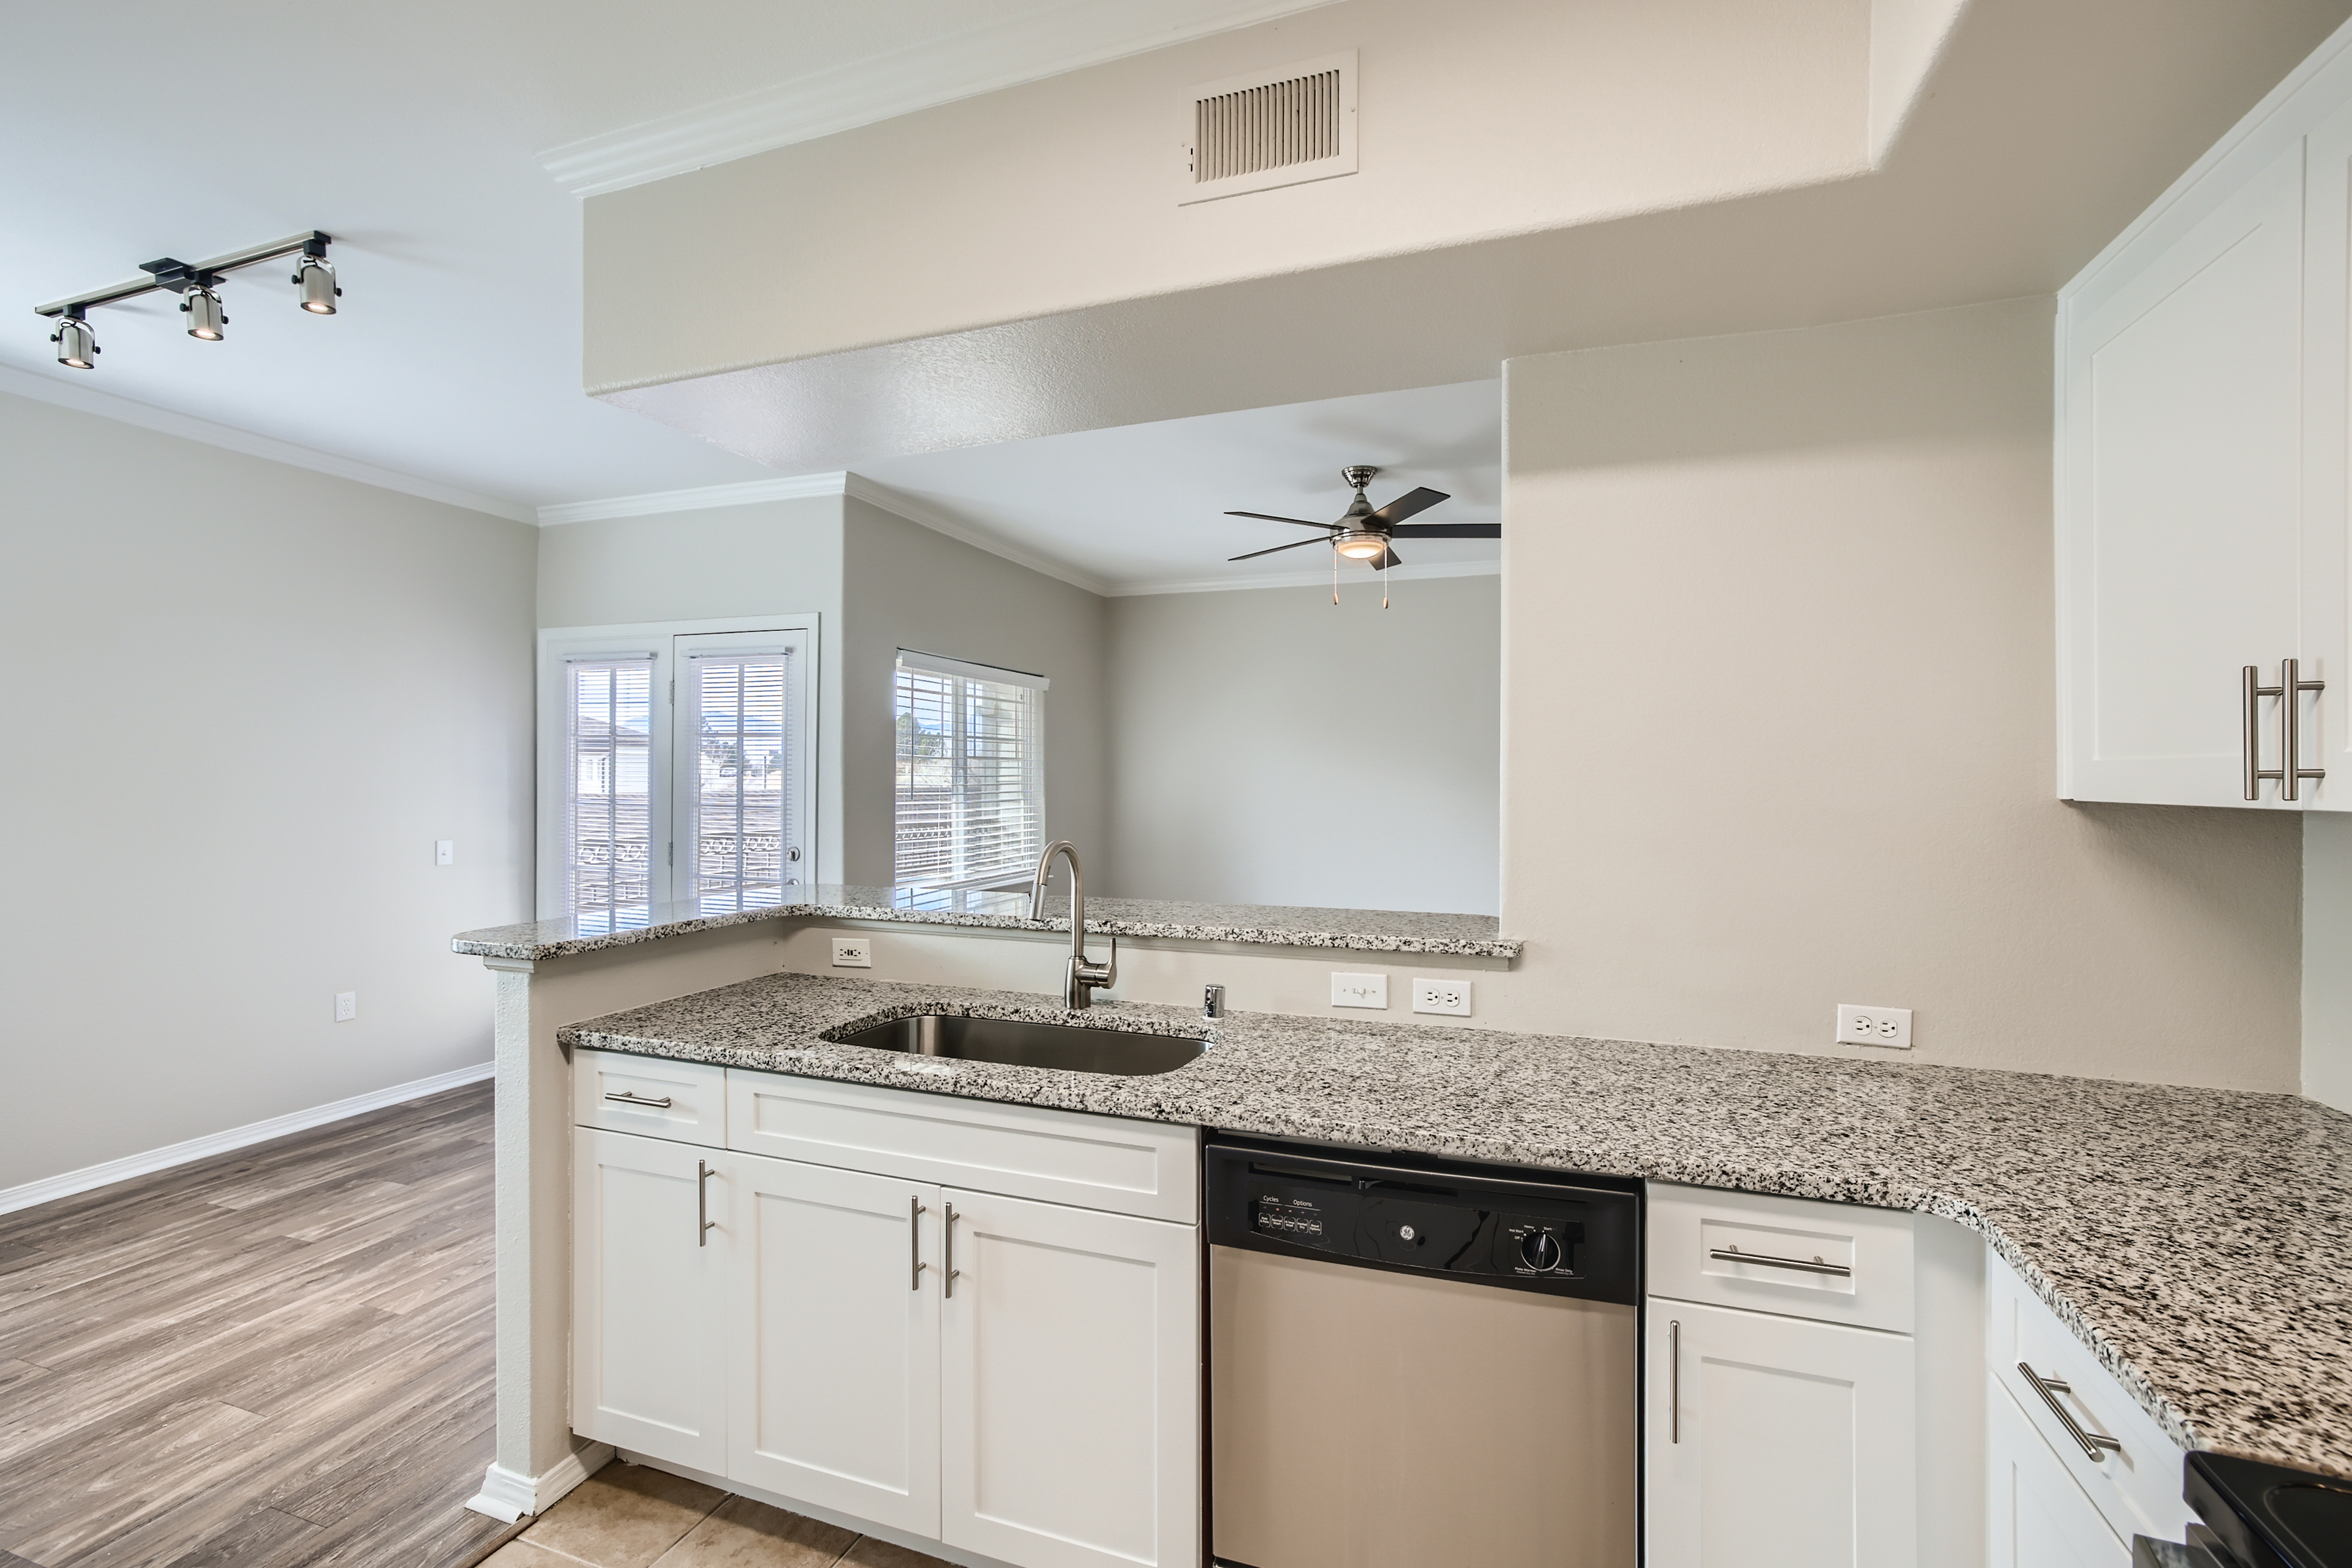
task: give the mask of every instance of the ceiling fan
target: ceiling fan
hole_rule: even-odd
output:
[[[1236,562],[1320,542],[1328,542],[1338,557],[1362,561],[1381,571],[1402,563],[1392,549],[1391,540],[1408,538],[1498,539],[1501,535],[1501,523],[1408,523],[1403,521],[1449,499],[1445,493],[1418,487],[1375,510],[1363,491],[1381,470],[1370,465],[1351,465],[1341,469],[1342,479],[1357,492],[1344,515],[1335,522],[1324,522],[1246,511],[1230,511],[1224,515],[1289,523],[1326,531],[1325,540],[1306,539],[1229,558]]]

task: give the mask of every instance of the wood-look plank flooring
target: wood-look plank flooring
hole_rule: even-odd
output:
[[[0,1218],[0,1568],[455,1568],[475,1562],[511,1531],[461,1506],[478,1489],[494,1445],[490,1085],[482,1083]]]

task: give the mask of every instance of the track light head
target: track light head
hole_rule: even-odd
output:
[[[191,337],[208,342],[223,341],[227,320],[219,297],[208,282],[196,281],[184,290],[180,309],[188,317],[186,330]]]
[[[58,331],[51,334],[50,341],[58,345],[57,362],[68,368],[92,369],[99,350],[93,331],[87,322],[81,308],[68,308],[59,321]]]
[[[321,257],[305,254],[299,263],[292,279],[299,292],[299,304],[304,310],[319,315],[331,315],[337,312],[336,300],[341,291],[336,283],[333,267]]]

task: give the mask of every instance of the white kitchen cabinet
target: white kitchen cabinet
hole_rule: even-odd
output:
[[[727,1385],[720,1329],[726,1247],[703,1222],[722,1208],[728,1194],[711,1162],[734,1158],[697,1145],[589,1128],[575,1128],[573,1145],[573,1268],[572,1426],[579,1435],[703,1470],[722,1469],[727,1457]]]
[[[1990,1515],[1988,1568],[2130,1568],[2131,1552],[2004,1388],[1996,1384],[1989,1390],[1988,1458]]]
[[[937,1536],[940,1519],[939,1415],[940,1296],[936,1276],[938,1189],[900,1180],[740,1153],[726,1154],[730,1187],[727,1353],[731,1400],[725,1474],[749,1484],[927,1536]]]
[[[1193,1226],[948,1188],[941,1193],[948,1289],[942,1292],[942,1540],[1031,1568],[1106,1568],[1114,1563],[1192,1568],[1199,1559],[1200,1464],[1199,1239]]]
[[[2060,293],[2057,329],[2057,511],[2062,795],[2074,799],[2286,809],[2352,809],[2352,735],[2347,735],[2346,418],[2347,212],[2352,212],[2352,59],[2346,31],[2332,38]],[[2242,670],[2255,666],[2260,688],[2277,687],[2285,659],[2326,689],[2247,701]],[[2327,778],[2258,781],[2249,801],[2247,768],[2322,770]],[[2280,761],[2291,735],[2297,756]]]
[[[1909,1336],[1840,1324],[1653,1297],[1647,1317],[1645,1533],[1648,1568],[1907,1568],[1916,1562],[1915,1348]]]

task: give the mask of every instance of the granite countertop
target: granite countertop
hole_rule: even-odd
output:
[[[1088,1026],[1214,1037],[1200,1060],[1163,1076],[1123,1078],[905,1056],[825,1040],[851,1026],[932,1010],[1068,1022],[1059,1007],[1034,994],[779,973],[585,1022],[561,1032],[566,1044],[1141,1119],[1928,1212],[1979,1230],[2168,1430],[2187,1445],[2352,1478],[2352,1118],[2298,1098],[1906,1064],[1265,1014],[1232,1014],[1211,1028],[1182,1008],[1098,1003]]]
[[[534,961],[779,919],[849,920],[1011,931],[1068,932],[1067,897],[1049,895],[1047,920],[1032,921],[1027,892],[925,890],[820,885],[784,903],[712,913],[691,902],[660,905],[620,921],[571,917],[464,931],[452,940],[452,951],[465,956]],[[1523,944],[1500,938],[1495,916],[1090,898],[1086,925],[1092,934],[1515,960]]]

